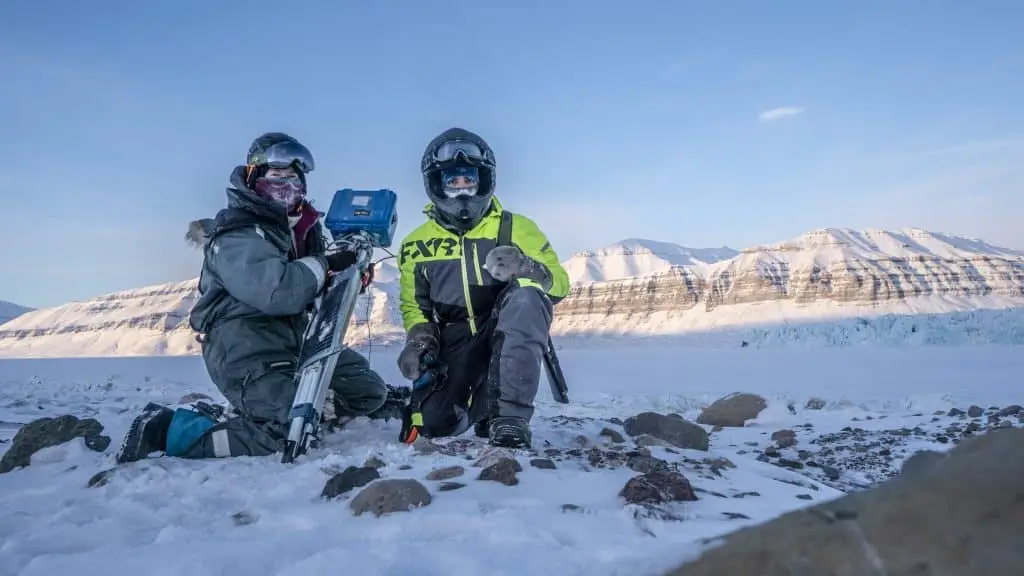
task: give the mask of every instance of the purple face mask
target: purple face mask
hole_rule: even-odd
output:
[[[256,193],[282,206],[289,212],[293,211],[301,202],[305,195],[301,179],[296,175],[282,178],[275,178],[261,177],[255,181],[253,188]]]

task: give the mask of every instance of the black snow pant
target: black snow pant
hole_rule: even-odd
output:
[[[231,322],[210,331],[208,340],[203,347],[203,355],[209,375],[216,386],[236,410],[237,414],[207,430],[182,457],[197,458],[240,456],[263,456],[282,451],[289,426],[289,414],[297,387],[294,377],[296,367],[294,350],[280,350],[275,358],[264,353],[256,357],[239,356],[238,351],[224,347],[218,333],[232,329]],[[370,368],[367,360],[355,350],[346,349],[340,354],[330,386],[335,396],[336,415],[351,417],[364,416],[380,408],[386,401],[387,388],[382,378]],[[238,339],[229,339],[229,344],[236,344]]]
[[[421,397],[422,431],[426,437],[458,436],[474,424],[498,416],[512,416],[531,420],[541,375],[543,358],[552,320],[552,303],[539,289],[511,284],[499,297],[493,311],[477,319],[477,332],[473,334],[466,320],[441,326],[439,358],[447,367],[447,377],[438,388],[430,387],[415,391]]]

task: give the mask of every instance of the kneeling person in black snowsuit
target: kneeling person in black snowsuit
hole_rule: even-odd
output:
[[[568,294],[568,276],[543,232],[531,219],[505,211],[494,194],[496,165],[493,153],[483,139],[469,131],[453,128],[437,136],[427,147],[420,165],[430,203],[424,210],[429,219],[403,239],[400,256],[400,303],[407,339],[397,361],[403,376],[415,382],[425,368],[424,358],[437,357],[443,376],[434,383],[412,390],[413,400],[403,422],[403,440],[416,433],[429,437],[462,435],[473,424],[477,436],[488,438],[492,445],[522,447],[531,445],[530,425],[552,319],[552,306]],[[503,219],[511,228],[510,246],[497,246]]]
[[[302,337],[314,300],[330,275],[355,264],[356,254],[343,251],[326,255],[326,236],[320,227],[320,215],[306,199],[306,176],[315,166],[308,148],[284,133],[266,133],[252,142],[245,166],[236,166],[231,175],[227,206],[212,220],[193,221],[187,238],[204,249],[204,261],[199,283],[200,295],[191,312],[189,325],[199,333],[203,356],[210,378],[235,410],[226,415],[221,407],[171,408],[151,403],[133,423],[118,457],[119,462],[135,461],[159,450],[170,456],[193,458],[269,455],[282,450],[296,387],[294,376]],[[388,387],[360,354],[346,348],[339,358],[331,385],[338,417],[371,415],[385,404]]]

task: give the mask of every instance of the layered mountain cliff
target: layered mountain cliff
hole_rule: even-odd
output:
[[[895,231],[877,230],[820,229],[788,241],[744,249],[734,257],[702,266],[679,266],[641,277],[575,285],[567,298],[558,307],[557,332],[649,333],[669,333],[731,326],[773,324],[804,319],[888,314],[944,313],[982,308],[995,309],[1024,305],[1024,251],[996,247],[982,241],[912,229]]]
[[[1001,248],[976,240],[912,229],[894,231],[876,230],[821,229],[784,242],[737,251],[727,248],[696,250],[661,242],[631,239],[602,249],[575,254],[564,263],[574,282],[570,295],[557,306],[552,332],[560,337],[612,335],[678,335],[723,328],[757,342],[794,341],[793,322],[818,322],[809,332],[817,340],[848,341],[847,332],[869,333],[872,338],[891,339],[888,332],[917,333],[915,322],[879,322],[867,332],[852,320],[895,314],[920,315],[1024,307],[1024,251]],[[193,354],[199,351],[186,317],[196,297],[196,280],[118,292],[86,301],[30,312],[0,327],[0,356],[47,356]],[[394,343],[403,337],[397,297],[397,271],[390,261],[380,266],[372,289],[360,299],[348,342]],[[932,341],[949,340],[936,326],[945,321],[932,316],[927,322]],[[1016,341],[1017,333],[1005,327],[1016,322],[1013,318],[999,320],[999,338]],[[952,324],[976,330],[986,322],[971,315],[969,324],[958,318]],[[821,326],[822,319],[844,325],[838,336],[833,328]],[[779,328],[781,336],[765,332]]]
[[[159,285],[113,293],[82,302],[73,302],[56,307],[27,313],[0,327],[0,356],[110,356],[133,355],[179,355],[198,354],[200,350],[194,334],[188,324],[188,314],[198,296],[197,279]],[[402,337],[400,316],[397,303],[397,270],[389,263],[383,263],[376,272],[377,282],[358,300],[353,323],[347,339],[352,342],[363,342],[370,336],[374,342],[385,342]]]

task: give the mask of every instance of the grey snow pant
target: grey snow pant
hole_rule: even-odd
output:
[[[239,414],[217,424],[205,432],[183,458],[198,458],[241,456],[263,456],[282,451],[289,424],[288,416],[297,386],[294,380],[296,367],[293,352],[279,349],[275,357],[264,350],[258,355],[249,355],[240,350],[236,338],[229,341],[233,346],[222,346],[217,333],[232,329],[232,321],[211,330],[209,340],[203,345],[203,355],[209,375],[216,386]],[[370,368],[367,360],[355,350],[346,349],[340,354],[330,386],[335,396],[335,404],[347,407],[346,411],[338,410],[337,416],[364,416],[380,408],[386,400],[387,388],[382,378]]]
[[[498,416],[520,417],[529,421],[532,417],[542,371],[543,353],[547,342],[552,319],[552,303],[539,289],[511,284],[500,296],[492,312],[477,320],[477,333],[472,335],[467,321],[444,325],[441,330],[439,360],[447,365],[447,377],[439,389],[427,388],[413,392],[422,396],[423,434],[428,437],[456,436],[462,434],[474,423]]]

